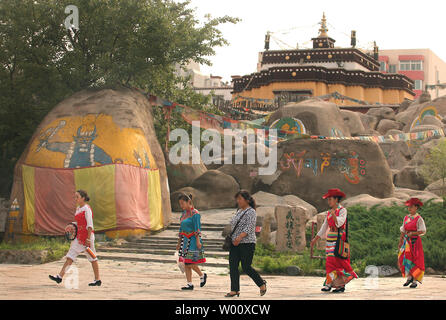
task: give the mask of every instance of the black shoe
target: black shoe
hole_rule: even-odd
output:
[[[416,288],[417,287],[417,283],[415,282],[413,282],[410,286],[410,288]]]
[[[203,287],[206,283],[207,279],[207,275],[205,272],[204,275],[203,280],[200,281],[200,287]]]
[[[341,293],[345,291],[345,287],[339,287],[341,288],[337,288],[331,292],[335,293]]]
[[[95,280],[94,282],[90,283],[89,282],[89,286],[101,286],[102,283],[101,280]]]
[[[413,283],[413,279],[411,279],[413,278],[409,279],[402,285],[405,287],[412,283]]]
[[[239,297],[240,296],[240,292],[236,292],[235,294],[228,293],[224,296],[227,297],[235,297],[235,296]]]
[[[321,290],[321,291],[326,292],[330,292],[332,288],[329,286],[324,286]]]
[[[187,284],[189,285],[186,286],[181,288],[181,290],[193,290],[194,288],[194,286],[192,285]]]
[[[56,276],[49,275],[49,278],[54,281],[58,283],[58,284],[62,282],[62,277],[61,279],[58,275]]]
[[[267,283],[264,279],[263,284],[265,285],[265,289],[263,291],[261,288],[260,292],[260,296],[264,296],[266,293],[267,289],[266,285]]]

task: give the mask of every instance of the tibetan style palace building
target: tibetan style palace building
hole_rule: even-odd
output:
[[[355,47],[356,37],[352,31],[352,48],[338,48],[334,46],[335,40],[329,37],[327,33],[326,21],[324,13],[319,31],[319,36],[313,39],[313,49],[269,50],[269,35],[266,36],[265,45],[266,52],[259,52],[258,72],[243,76],[233,76],[233,98],[236,102],[238,97],[247,102],[261,100],[277,101],[278,97],[287,97],[287,101],[300,101],[299,97],[316,97],[332,94],[336,92],[353,100],[345,100],[337,98],[329,98],[339,105],[355,105],[354,100],[361,101],[357,104],[380,104],[393,105],[400,104],[405,99],[414,99],[414,82],[403,74],[380,72],[380,63],[378,59],[378,48],[375,44],[374,54],[370,55]]]

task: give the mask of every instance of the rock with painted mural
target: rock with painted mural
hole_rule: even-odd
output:
[[[275,215],[278,227],[276,237],[276,250],[281,251],[286,251],[301,252],[305,249],[306,245],[305,229],[306,223],[306,216],[304,208],[297,206],[280,205],[275,208]]]
[[[406,166],[396,175],[394,183],[396,187],[400,187],[405,188],[416,190],[424,190],[427,186],[426,182],[421,174],[419,167],[415,166]]]
[[[446,116],[446,96],[443,96],[436,99],[422,103],[416,103],[412,105],[405,111],[397,115],[402,118],[401,122],[405,123],[404,131],[407,132],[411,131],[414,127],[422,125],[425,117],[430,116],[442,122],[443,117]],[[428,122],[430,121],[429,125],[433,125],[438,126],[438,121],[437,124],[432,123],[433,120],[428,117],[426,121]]]
[[[75,190],[84,189],[89,193],[95,220],[95,229],[99,231],[121,230],[122,234],[150,230],[158,230],[169,223],[171,211],[164,154],[158,142],[153,123],[152,107],[147,97],[136,89],[118,87],[114,89],[88,90],[81,91],[64,100],[52,109],[39,125],[17,163],[15,167],[11,199],[18,198],[20,210],[20,220],[16,232],[28,234],[45,234],[54,235],[63,234],[66,223],[73,220],[75,204],[72,200]]]
[[[386,119],[382,119],[379,123],[377,127],[377,131],[381,134],[379,135],[387,135],[387,133],[391,130],[399,130],[403,128],[403,124],[399,122],[392,120]]]
[[[391,169],[395,169],[400,170],[404,167],[408,165],[411,159],[411,153],[409,148],[406,142],[402,141],[393,141],[389,142],[380,142],[379,145],[384,154]]]
[[[217,170],[208,170],[199,177],[195,179],[189,187],[185,187],[180,189],[175,192],[171,193],[171,197],[172,209],[175,211],[181,211],[178,202],[178,198],[180,194],[192,194],[195,207],[199,210],[203,210],[225,208],[231,208],[235,206],[234,196],[240,189],[240,187],[236,180],[231,176]]]
[[[198,148],[193,147],[193,151],[189,153],[189,159],[184,163],[173,164],[168,161],[166,166],[167,168],[168,179],[170,192],[173,192],[183,187],[189,186],[193,181],[207,171],[206,167],[201,160]],[[192,156],[193,152],[198,152],[198,158],[200,163],[193,164],[192,160]]]
[[[444,126],[444,123],[442,122],[443,118],[441,115],[437,116],[429,115],[425,115],[427,116],[424,116],[421,122],[421,125],[428,125],[441,128]]]
[[[360,205],[358,206],[363,206],[369,208],[375,206],[389,207],[394,205],[399,206],[403,205],[405,201],[401,199],[396,197],[382,198],[377,198],[372,196],[368,194],[362,194],[347,199],[342,201],[342,205],[347,208],[350,207]]]
[[[364,134],[366,130],[361,120],[360,113],[347,110],[341,110],[341,113],[343,117],[345,125],[349,128],[351,135],[352,136],[356,136]]]
[[[279,130],[285,130],[300,133],[306,133],[311,135],[328,136],[326,137],[340,136],[351,137],[349,127],[344,124],[344,118],[339,107],[333,103],[324,101],[320,99],[315,98],[296,103],[290,103],[271,114],[266,124]],[[294,120],[290,123],[290,119]]]
[[[269,185],[263,185],[263,191],[279,195],[293,194],[314,206],[319,212],[327,208],[327,202],[321,198],[330,188],[339,188],[345,192],[348,197],[364,193],[368,193],[376,197],[385,198],[391,196],[393,191],[392,173],[384,155],[378,144],[374,142],[359,140],[335,140],[313,139],[295,139],[279,143],[277,154],[278,163],[274,181]]]

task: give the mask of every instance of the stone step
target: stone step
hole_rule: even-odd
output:
[[[151,262],[164,263],[175,264],[176,262],[172,254],[170,258],[164,255],[144,254],[140,254],[136,255],[131,253],[111,252],[98,252],[98,256],[99,260],[129,261],[142,262]],[[207,262],[203,266],[214,267],[228,268],[228,260],[221,258],[206,257]],[[85,258],[87,257],[83,254],[78,256],[80,258]]]
[[[130,243],[125,243],[114,247],[131,248],[152,249],[169,250],[173,248],[174,250],[176,247],[177,242],[170,244],[162,244],[146,243],[132,242],[128,242]],[[204,244],[204,247],[203,245],[205,251],[209,250],[212,251],[222,251],[222,245],[208,245]]]
[[[134,248],[112,247],[102,247],[97,250],[98,253],[105,252],[117,252],[128,253],[143,254],[147,254],[166,255],[173,256],[175,252],[175,248],[169,250],[165,249],[156,249]],[[210,257],[214,257],[229,258],[229,252],[219,251],[206,251],[205,255]]]
[[[162,244],[169,243],[175,243],[175,245],[178,241],[178,237],[143,237],[143,238],[136,240],[135,240],[131,242],[144,243]],[[224,243],[224,239],[223,238],[219,239],[213,238],[203,238],[203,241],[207,244],[216,244],[218,245]]]
[[[223,231],[224,227],[208,227],[202,226],[201,231]],[[175,225],[171,224],[164,230],[177,230],[179,229],[179,225]]]

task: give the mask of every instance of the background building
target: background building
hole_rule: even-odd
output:
[[[371,54],[355,47],[344,48],[334,47],[335,40],[328,36],[325,14],[322,19],[318,37],[312,38],[313,48],[309,49],[269,50],[268,33],[265,42],[265,51],[260,53],[256,73],[239,77],[233,77],[233,99],[244,99],[249,107],[250,99],[261,99],[276,100],[284,99],[289,102],[316,96],[325,96],[336,92],[351,99],[369,104],[381,104],[398,105],[406,99],[414,99],[413,82],[410,78],[403,74],[388,74],[381,72],[377,49]],[[332,99],[339,105],[351,104],[351,101]]]
[[[381,50],[379,58],[380,64],[380,71],[384,73],[397,73],[405,75],[414,81],[414,88],[415,98],[421,95],[426,85],[433,85],[446,82],[446,63],[442,60],[433,52],[429,49],[393,49],[391,50]],[[435,90],[429,90],[432,97],[435,98],[446,94],[446,89],[442,89],[437,87]]]

